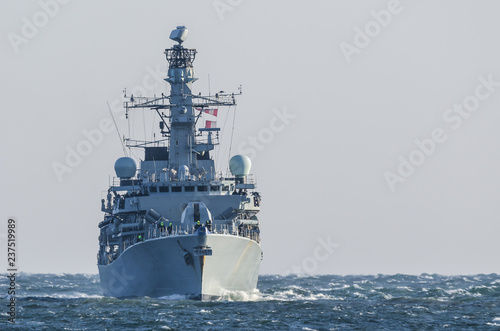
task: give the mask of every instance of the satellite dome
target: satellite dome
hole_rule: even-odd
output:
[[[251,166],[251,162],[250,158],[245,155],[234,155],[230,160],[229,164],[230,170],[233,175],[237,177],[242,177],[247,176],[250,172]]]
[[[114,167],[117,177],[124,178],[129,178],[134,176],[136,172],[136,164],[134,160],[132,158],[128,157],[122,157],[116,160]]]

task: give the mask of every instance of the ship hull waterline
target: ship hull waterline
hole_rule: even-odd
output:
[[[212,249],[212,255],[198,256],[194,255],[194,249],[198,244],[199,237],[192,235],[171,236],[148,240],[134,245],[125,250],[115,261],[107,265],[99,265],[100,280],[104,296],[115,297],[161,297],[177,295],[185,296],[190,299],[203,300],[211,300],[219,298],[229,291],[237,291],[250,292],[256,289],[261,258],[261,250],[259,245],[254,241],[247,238],[232,235],[210,234],[206,236],[206,245]],[[186,261],[185,251],[189,252],[191,258]]]

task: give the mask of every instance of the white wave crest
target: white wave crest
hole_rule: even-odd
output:
[[[242,291],[231,291],[225,290],[222,294],[220,300],[223,301],[257,301],[261,300],[262,297],[258,289],[254,290],[250,292]]]

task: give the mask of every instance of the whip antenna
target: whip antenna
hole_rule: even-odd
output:
[[[119,131],[118,127],[113,114],[111,110],[110,106],[108,102],[106,102],[109,111],[116,129],[120,142],[122,146],[123,151],[125,156],[128,156],[126,150],[125,146],[121,137],[121,135]]]

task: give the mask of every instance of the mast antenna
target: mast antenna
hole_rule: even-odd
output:
[[[233,141],[234,129],[235,123],[236,111],[236,107],[234,107],[233,116],[233,120],[231,134],[229,150],[227,166],[227,168],[226,172],[229,172],[229,166],[230,162],[229,162],[231,157],[231,153]]]
[[[125,146],[121,137],[121,135],[119,131],[118,127],[113,114],[111,110],[110,106],[108,102],[106,102],[111,116],[117,132],[120,142],[122,146],[123,151],[125,156],[128,156],[126,150]]]

